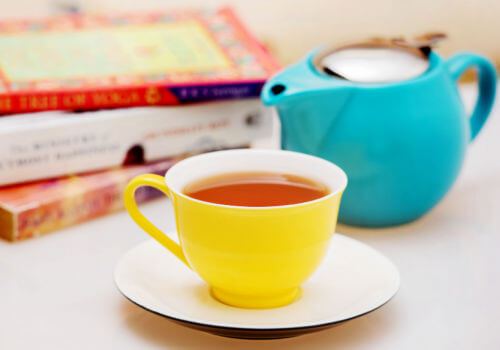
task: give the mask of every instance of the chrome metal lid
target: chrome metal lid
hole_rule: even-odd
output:
[[[400,39],[382,39],[378,38],[365,42],[344,46],[339,48],[323,50],[314,59],[314,64],[317,70],[325,74],[355,82],[368,83],[393,82],[411,79],[423,74],[428,70],[430,64],[428,56],[431,51],[431,46],[438,40],[444,38],[444,34],[430,34],[420,37],[411,42]]]

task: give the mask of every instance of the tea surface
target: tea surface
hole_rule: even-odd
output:
[[[311,201],[323,197],[329,193],[327,186],[309,179],[295,175],[265,172],[242,172],[238,173],[231,173],[205,178],[194,182],[186,186],[183,192],[189,197],[204,201],[218,204],[238,206],[258,207],[277,206],[295,204]]]

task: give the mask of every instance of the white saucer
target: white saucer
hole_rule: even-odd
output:
[[[137,246],[123,256],[115,268],[115,282],[121,293],[132,302],[145,309],[168,318],[185,326],[223,336],[256,339],[290,337],[320,330],[363,315],[377,309],[391,299],[399,288],[399,274],[393,263],[380,253],[366,245],[355,240],[336,233],[332,239],[331,247],[323,263],[309,280],[303,284],[301,296],[289,305],[280,308],[261,310],[240,309],[222,304],[211,297],[208,285],[174,256],[153,240],[149,240]]]

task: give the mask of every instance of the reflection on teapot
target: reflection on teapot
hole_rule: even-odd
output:
[[[261,97],[265,104],[276,106],[282,125],[282,148],[320,156],[341,166],[347,173],[349,182],[342,201],[339,218],[344,223],[362,226],[387,226],[405,223],[420,217],[440,201],[454,182],[462,165],[467,144],[477,136],[488,116],[494,101],[497,77],[494,67],[487,59],[473,53],[464,53],[445,60],[429,48],[437,37],[427,37],[428,41],[422,44],[422,38],[414,44],[396,39],[387,43],[374,41],[370,44],[351,45],[335,50],[327,49],[314,51],[302,61],[283,70],[269,80],[264,86]],[[479,97],[471,116],[467,116],[457,90],[457,80],[467,68],[476,68],[478,73]]]

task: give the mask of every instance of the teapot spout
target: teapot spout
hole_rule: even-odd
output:
[[[275,75],[268,80],[263,87],[261,94],[261,98],[264,104],[268,106],[276,106],[282,103],[287,103],[306,94],[310,94],[312,90],[308,89],[307,82],[311,78],[307,77],[309,73],[303,69],[303,64],[300,63],[286,68]]]
[[[347,80],[322,73],[315,68],[312,61],[314,52],[309,57],[297,64],[288,67],[269,79],[264,86],[261,93],[262,102],[266,105],[276,107],[281,122],[282,142],[282,148],[313,154],[320,154],[327,144],[332,128],[341,116],[342,112],[350,98],[356,90],[356,85]]]
[[[293,95],[285,82],[283,82],[279,75],[269,80],[265,83],[261,93],[260,97],[263,103],[267,106],[276,106],[279,102],[289,98]]]
[[[263,87],[261,94],[261,98],[264,104],[268,106],[275,106],[279,107],[292,102],[297,102],[305,98],[318,97],[324,93],[331,93],[338,89],[344,90],[349,88],[349,84],[344,80],[324,75],[316,71],[312,64],[311,60],[313,53],[306,60],[290,66],[279,72],[268,80]]]

